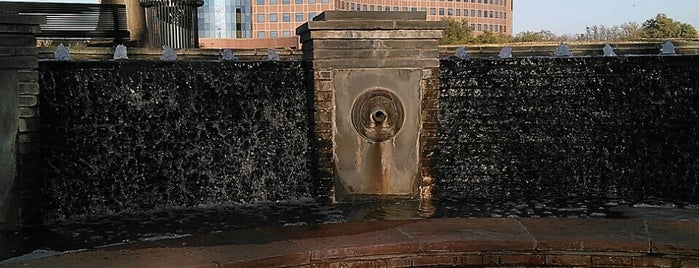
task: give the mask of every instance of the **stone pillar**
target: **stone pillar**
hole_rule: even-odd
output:
[[[341,201],[390,197],[412,198],[429,195],[432,184],[431,156],[437,141],[438,103],[438,43],[447,22],[427,22],[425,12],[382,12],[326,11],[297,29],[297,34],[301,36],[303,59],[308,61],[313,83],[313,122],[314,150],[319,186],[334,189],[333,199]]]
[[[40,217],[40,203],[38,207],[35,202],[40,201],[40,179],[39,170],[40,150],[39,91],[37,70],[38,66],[35,35],[39,30],[39,24],[44,22],[44,17],[7,15],[0,15],[0,225],[34,224]]]

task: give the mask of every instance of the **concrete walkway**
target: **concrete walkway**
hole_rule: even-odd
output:
[[[634,220],[530,218],[514,219],[485,218],[481,219],[442,219],[360,222],[320,225],[259,228],[121,245],[70,253],[14,264],[8,267],[264,267],[399,267],[422,266],[469,266],[620,267],[699,267],[699,221],[638,219]]]

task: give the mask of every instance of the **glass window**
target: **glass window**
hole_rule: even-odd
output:
[[[365,3],[362,7],[363,12],[364,11],[367,11],[368,9],[367,5]]]
[[[257,0],[257,5],[264,5],[265,3],[265,1],[263,0]]]
[[[350,10],[352,10],[352,12],[355,8],[355,3],[351,3],[350,6]]]
[[[316,13],[314,12],[309,12],[308,18],[310,19],[308,20],[312,20],[316,15]]]
[[[493,18],[494,16],[493,12],[494,13],[495,12],[491,11],[489,13],[489,18]]]
[[[453,14],[453,8],[452,10],[451,8],[447,10],[447,15],[452,16]]]
[[[475,17],[476,13],[475,14],[476,10],[471,10],[471,17]]]
[[[480,31],[482,31],[482,24],[478,24],[477,26],[477,30]]]
[[[421,13],[422,12],[425,12],[427,10],[425,9],[427,8],[424,7],[420,8]]]
[[[290,4],[290,0],[282,0],[282,4]]]
[[[369,11],[375,11],[375,6],[374,5],[370,5],[369,7]]]
[[[277,38],[278,36],[278,32],[276,31],[271,31],[270,34],[270,38]]]
[[[461,9],[457,9],[455,10],[456,14],[454,15],[458,16],[461,16]]]
[[[284,13],[283,12],[282,17],[283,22],[288,22],[292,21],[290,19],[290,13]]]
[[[406,12],[407,10],[408,12],[408,7],[402,7],[402,11]]]
[[[265,32],[263,31],[258,31],[257,34],[257,38],[265,38],[266,36],[265,37]]]
[[[329,3],[329,0],[321,0],[321,3]]]
[[[439,8],[439,15],[444,15],[444,8]]]
[[[265,15],[263,14],[257,14],[257,22],[265,22]]]
[[[393,11],[399,11],[399,7],[393,7]]]
[[[468,16],[469,15],[468,10],[469,9],[464,9],[463,12],[463,16]]]
[[[291,35],[291,31],[289,30],[284,30],[282,34],[283,37],[290,37]]]
[[[414,12],[418,11],[417,10],[417,8],[415,7],[411,7],[411,11]]]
[[[384,10],[386,11],[390,11],[390,6],[386,6]]]
[[[308,4],[315,4],[316,2],[316,0],[308,0]]]
[[[277,4],[277,0],[269,0],[270,5],[276,5]]]
[[[272,14],[270,14],[269,17],[269,21],[272,22],[277,22],[278,20],[278,14],[274,13]]]
[[[379,5],[378,5],[376,10],[378,11],[382,11],[383,10],[383,6]]]
[[[430,15],[436,15],[436,9],[434,8],[430,8]]]
[[[478,17],[482,17],[483,16],[482,11],[483,10],[478,10]]]
[[[303,17],[303,13],[295,13],[295,20],[296,22],[300,22],[304,21]]]
[[[303,0],[295,0],[295,3],[298,4],[303,4]]]

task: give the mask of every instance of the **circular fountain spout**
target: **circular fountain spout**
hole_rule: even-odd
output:
[[[386,121],[388,114],[387,116],[386,112],[380,109],[379,109],[372,113],[371,116],[372,120],[376,123],[378,124],[382,124]]]

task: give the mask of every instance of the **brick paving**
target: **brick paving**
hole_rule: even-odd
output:
[[[599,219],[470,219],[439,219],[388,221],[373,221],[317,225],[257,228],[163,240],[141,242],[68,253],[6,266],[11,267],[247,267],[404,267],[421,266],[532,267],[699,267],[699,221]]]

